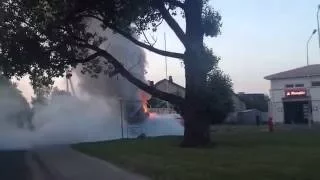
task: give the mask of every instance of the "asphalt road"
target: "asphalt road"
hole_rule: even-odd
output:
[[[25,151],[0,151],[0,180],[31,180],[31,174],[28,167],[26,160],[26,156],[27,152]]]

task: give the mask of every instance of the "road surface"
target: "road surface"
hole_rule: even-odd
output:
[[[29,168],[26,161],[26,156],[27,152],[25,151],[0,151],[0,180],[31,180],[31,174],[29,170]]]

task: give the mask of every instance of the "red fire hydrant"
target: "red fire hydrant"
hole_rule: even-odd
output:
[[[269,117],[268,122],[268,126],[269,132],[273,132],[274,130],[274,124],[272,120],[272,117]]]

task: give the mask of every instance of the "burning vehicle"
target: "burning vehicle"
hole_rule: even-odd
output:
[[[131,104],[133,103],[127,103],[125,106],[125,118],[129,124],[140,123],[147,119],[149,116],[149,112],[145,110],[145,107],[139,103],[140,104],[134,105]]]
[[[148,94],[140,90],[135,86],[129,82],[119,74],[117,74],[105,58],[98,58],[91,62],[77,66],[74,71],[78,80],[78,88],[90,95],[95,96],[99,96],[103,99],[109,100],[114,99],[121,103],[121,112],[125,120],[130,124],[142,122],[148,117],[147,104],[147,100],[150,98]],[[118,34],[116,34],[109,29],[102,29],[99,22],[93,19],[88,21],[88,31],[99,34],[107,38],[100,46],[101,49],[106,49],[113,56],[121,62],[125,68],[137,78],[147,83],[145,78],[146,68],[145,70],[146,62],[146,56],[144,51],[130,41]],[[92,67],[96,67],[101,70],[96,76],[95,78],[91,78],[90,73],[84,73],[85,70],[92,69]]]

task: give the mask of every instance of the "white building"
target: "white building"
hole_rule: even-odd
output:
[[[173,83],[173,79],[172,76],[169,76],[169,80],[165,79],[161,80],[154,85],[156,88],[162,91],[177,95],[183,97],[185,97],[185,88],[182,86],[174,82]]]
[[[309,122],[320,122],[320,113],[319,109],[320,105],[320,64],[311,65],[298,68],[278,73],[267,76],[264,78],[271,81],[270,96],[269,114],[275,122],[280,123],[292,123],[299,124],[297,123],[306,124]]]

